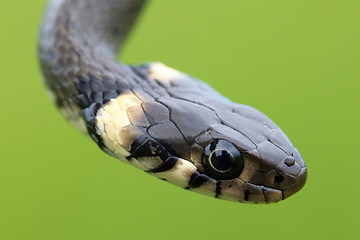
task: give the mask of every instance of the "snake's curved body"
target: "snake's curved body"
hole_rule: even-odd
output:
[[[51,0],[45,14],[39,39],[39,56],[46,85],[52,98],[64,116],[79,129],[93,139],[103,151],[160,178],[187,189],[223,199],[244,202],[267,203],[279,201],[295,193],[305,184],[307,172],[306,166],[298,151],[291,143],[283,132],[265,115],[251,107],[234,103],[222,96],[206,84],[192,77],[159,63],[150,63],[138,66],[129,66],[116,61],[116,56],[122,43],[144,2],[143,0]]]

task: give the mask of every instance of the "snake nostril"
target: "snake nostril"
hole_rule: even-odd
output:
[[[275,175],[274,179],[274,183],[277,184],[281,184],[283,182],[284,178],[281,174],[280,175],[279,173]]]

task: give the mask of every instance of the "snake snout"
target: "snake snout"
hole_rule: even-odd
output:
[[[289,148],[287,153],[277,151],[277,155],[275,151],[271,151],[272,155],[271,155],[269,150],[273,150],[276,148],[273,146],[268,144],[266,149],[264,146],[260,151],[262,154],[262,162],[261,171],[257,171],[253,177],[250,181],[250,183],[263,186],[274,190],[281,191],[283,199],[287,198],[292,195],[299,191],[305,184],[307,177],[307,168],[305,163],[299,152],[296,148],[292,147],[292,149]]]
[[[296,182],[289,188],[283,191],[283,199],[287,198],[291,196],[300,190],[305,185],[307,178],[307,167],[303,168],[301,172],[297,177]]]
[[[282,189],[283,195],[283,199],[287,198],[291,196],[300,190],[305,185],[307,178],[307,168],[305,163],[302,157],[297,149],[295,147],[292,157],[294,160],[294,166],[299,166],[300,168],[300,172],[293,178],[295,178],[295,182],[289,187],[283,190]],[[293,166],[287,166],[290,168]],[[286,161],[285,159],[285,163],[286,165]]]

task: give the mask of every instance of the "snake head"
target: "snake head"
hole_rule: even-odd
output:
[[[267,116],[255,109],[246,105],[236,104],[225,98],[207,85],[187,75],[159,64],[142,66],[134,69],[138,76],[153,84],[153,90],[136,88],[122,91],[116,99],[112,99],[105,103],[94,112],[84,112],[88,123],[94,123],[89,129],[90,134],[103,150],[109,154],[135,166],[150,174],[186,189],[223,199],[241,202],[258,203],[266,203],[277,202],[290,196],[299,190],[305,184],[307,172],[305,163],[297,150],[282,131]]]
[[[159,63],[152,63],[139,66],[129,66],[115,61],[116,51],[123,41],[144,1],[54,1],[50,2],[40,35],[39,49],[41,66],[46,84],[62,114],[73,124],[93,139],[103,151],[150,174],[189,190],[203,193],[217,198],[243,202],[264,203],[277,202],[290,196],[296,192],[305,184],[307,173],[306,166],[299,153],[280,129],[265,115],[251,107],[234,103],[220,94],[204,82]]]
[[[255,138],[247,137],[251,135],[248,128],[246,134],[241,134],[237,131],[224,125],[219,125],[211,127],[208,131],[201,134],[192,148],[193,155],[198,171],[210,177],[212,183],[212,192],[215,192],[215,197],[228,200],[252,203],[268,203],[277,202],[286,198],[292,195],[301,189],[305,184],[307,176],[307,169],[304,161],[296,148],[294,148],[286,136],[278,128],[269,131],[268,139],[258,143],[254,143]],[[196,185],[200,185],[200,189],[193,189],[196,191],[203,191],[200,184]],[[243,105],[242,108],[250,108]],[[251,111],[257,111],[252,108]]]

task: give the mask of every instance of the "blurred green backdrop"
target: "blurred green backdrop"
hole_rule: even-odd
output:
[[[36,54],[38,28],[45,1],[14,1],[0,0],[0,100],[1,107],[0,170],[0,239],[268,239],[348,239],[359,234],[359,190],[358,179],[360,164],[358,152],[359,142],[360,18],[360,1],[348,0],[257,0],[253,1],[237,0],[184,0],[180,1],[154,0],[149,3],[132,35],[127,42],[121,59],[128,63],[140,63],[144,61],[160,61],[206,81],[232,100],[254,106],[268,115],[282,128],[302,154],[308,164],[309,176],[305,188],[286,201],[269,205],[249,205],[222,201],[180,189],[150,176],[103,153],[91,142],[76,131],[63,119],[49,100],[43,87]]]

